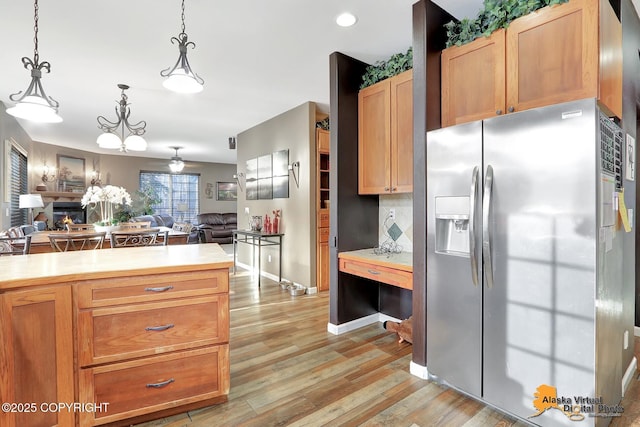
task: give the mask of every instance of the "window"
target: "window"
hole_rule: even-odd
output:
[[[199,184],[199,174],[175,174],[159,172],[142,171],[140,174],[140,188],[152,187],[161,200],[159,204],[153,206],[155,213],[160,214],[168,214],[174,217],[175,221],[196,223],[198,212],[199,214],[199,200],[198,196]]]
[[[7,141],[8,160],[7,164],[8,174],[8,192],[10,200],[10,222],[11,226],[17,226],[27,224],[28,218],[28,209],[19,209],[19,198],[20,194],[28,194],[27,152],[13,141]]]

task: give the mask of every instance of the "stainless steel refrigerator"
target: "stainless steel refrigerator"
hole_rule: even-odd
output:
[[[617,196],[622,186],[622,131],[598,110],[596,99],[585,99],[449,127],[427,133],[427,370],[431,377],[527,421],[544,426],[577,425],[560,409],[534,407],[534,395],[541,385],[554,387],[558,397],[600,398],[603,404],[616,405],[621,400],[622,358],[622,232],[617,225]],[[581,425],[606,425],[611,418],[591,415],[585,406]]]

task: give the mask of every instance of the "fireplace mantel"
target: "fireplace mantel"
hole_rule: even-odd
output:
[[[45,203],[58,202],[80,202],[84,194],[85,193],[67,192],[58,192],[42,191],[44,192],[37,192],[42,195],[43,200]]]

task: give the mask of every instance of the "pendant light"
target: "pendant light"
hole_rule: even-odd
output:
[[[16,117],[36,122],[51,123],[57,123],[62,122],[62,118],[57,114],[59,103],[52,98],[46,95],[40,80],[42,75],[42,71],[49,73],[51,67],[50,63],[46,61],[40,62],[38,48],[38,22],[39,18],[38,13],[38,1],[35,0],[34,7],[34,52],[33,59],[24,56],[21,61],[26,69],[31,71],[31,81],[26,91],[13,94],[8,97],[17,104],[7,109],[7,113]]]
[[[169,167],[172,173],[177,173],[181,172],[184,168],[185,165],[181,157],[178,156],[178,150],[182,148],[183,147],[174,146],[176,147],[169,147],[175,150],[175,156],[172,157],[170,163],[169,162]]]
[[[175,92],[182,93],[197,93],[203,90],[204,80],[197,75],[190,67],[187,57],[187,47],[195,48],[195,43],[189,42],[185,27],[185,1],[182,0],[181,27],[181,31],[179,35],[170,39],[172,43],[177,42],[179,49],[179,56],[177,61],[173,68],[168,68],[160,72],[162,77],[167,77],[163,83],[164,87]]]
[[[145,151],[147,148],[147,143],[142,136],[146,131],[146,121],[141,121],[131,125],[128,120],[131,112],[129,107],[128,98],[124,91],[130,88],[125,84],[117,84],[121,91],[121,99],[117,108],[116,106],[117,122],[110,121],[103,116],[98,116],[97,119],[100,129],[104,131],[97,139],[97,143],[101,148],[114,149],[118,149],[122,152],[133,151]],[[125,138],[125,129],[128,133]]]

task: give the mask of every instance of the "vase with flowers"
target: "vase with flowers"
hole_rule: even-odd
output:
[[[104,231],[110,231],[113,226],[116,226],[118,221],[114,216],[114,208],[119,206],[126,205],[130,206],[132,202],[130,194],[122,187],[107,185],[103,187],[94,186],[89,187],[82,198],[81,203],[83,207],[92,206],[100,215],[100,220],[93,225],[97,227],[110,227]]]

